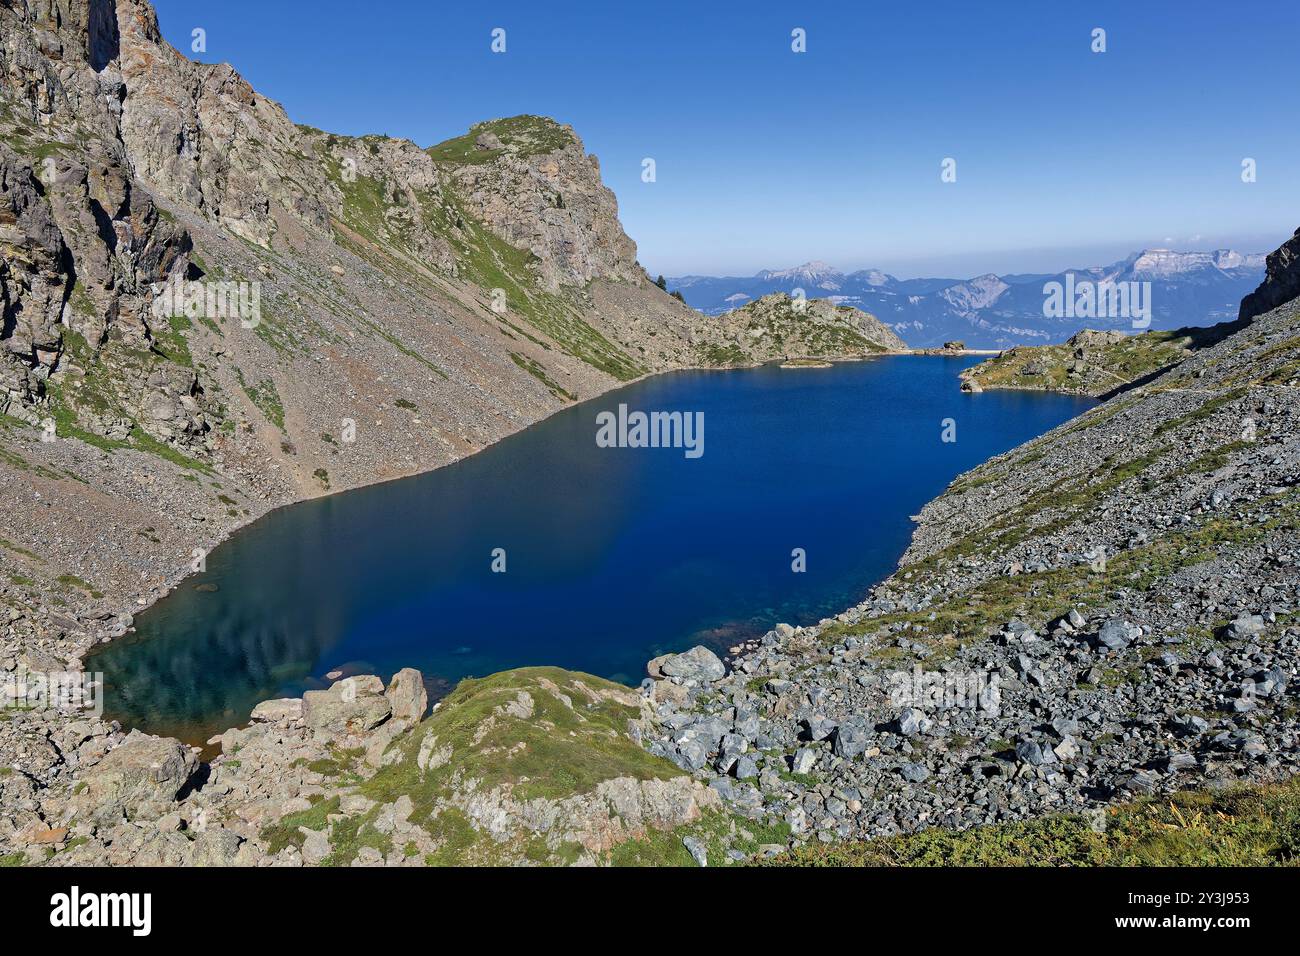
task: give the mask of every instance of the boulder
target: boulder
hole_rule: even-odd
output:
[[[233,864],[244,838],[233,831],[219,827],[211,827],[200,831],[193,841],[189,863],[194,866],[228,866]]]
[[[851,716],[836,727],[833,749],[834,754],[842,758],[851,759],[861,754],[866,750],[870,740],[871,727],[864,718],[857,716]]]
[[[403,668],[394,675],[385,691],[385,695],[388,699],[394,719],[416,723],[422,719],[428,707],[428,697],[421,672],[412,668]]]
[[[815,742],[830,738],[837,728],[837,722],[822,715],[813,715],[804,721],[807,739]]]
[[[304,837],[301,849],[302,858],[303,862],[309,865],[318,865],[333,851],[327,833],[322,830],[312,830],[300,826],[300,831]]]
[[[1125,648],[1134,640],[1141,636],[1141,628],[1122,619],[1114,618],[1105,622],[1098,633],[1097,640],[1098,644],[1111,650],[1119,650]]]
[[[148,736],[134,729],[123,742],[82,775],[81,782],[86,784],[77,797],[79,804],[91,809],[95,817],[102,819],[143,816],[149,811],[156,811],[173,802],[189,781],[199,763],[192,749],[176,739]]]
[[[656,659],[659,670],[664,676],[699,682],[708,682],[718,680],[725,676],[726,670],[722,661],[706,647],[697,646],[685,652]]]
[[[792,758],[791,769],[793,773],[802,775],[807,774],[812,770],[816,762],[817,756],[817,751],[809,747],[802,747],[797,750]]]
[[[307,727],[319,735],[360,734],[370,730],[387,720],[392,712],[390,701],[384,694],[384,685],[378,677],[366,675],[347,678],[322,691],[307,691],[303,698],[303,718]]]
[[[299,698],[279,698],[260,702],[254,708],[250,716],[250,722],[279,723],[302,723],[304,710],[303,700]]]
[[[901,774],[906,781],[917,783],[922,782],[930,777],[930,772],[928,768],[920,763],[912,762],[907,762],[900,769]]]
[[[1023,740],[1018,742],[1015,748],[1016,755],[1019,760],[1032,766],[1039,766],[1055,762],[1056,756],[1052,749],[1042,747],[1037,741],[1029,740]]]
[[[1238,640],[1257,637],[1266,631],[1266,625],[1262,616],[1257,614],[1250,615],[1242,613],[1227,626],[1227,633],[1230,638]]]
[[[927,721],[923,713],[916,709],[910,707],[903,710],[897,719],[896,724],[899,733],[908,738],[922,732]]]
[[[683,844],[692,857],[699,866],[703,867],[707,866],[707,849],[704,843],[697,838],[692,836],[687,836],[683,838]]]

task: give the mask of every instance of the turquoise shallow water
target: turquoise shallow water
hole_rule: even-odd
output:
[[[763,368],[723,372],[683,372],[658,376],[568,409],[461,462],[420,476],[293,505],[265,516],[208,555],[206,572],[192,577],[137,619],[137,633],[108,645],[86,664],[105,673],[107,714],[128,724],[197,741],[243,721],[256,701],[320,686],[331,669],[388,675],[404,665],[420,668],[437,694],[463,677],[529,664],[554,664],[636,684],[649,657],[702,642],[720,649],[782,621],[806,624],[853,603],[895,567],[911,533],[910,517],[961,472],[1074,416],[1092,404],[1088,399],[1029,392],[959,393],[957,375],[973,358],[896,356],[818,369]],[[598,448],[596,415],[622,403],[631,410],[703,413],[704,454],[689,459],[680,448]],[[944,418],[955,421],[956,442],[941,442]],[[505,549],[505,573],[492,571],[494,549]],[[806,553],[806,572],[791,570],[796,547]]]

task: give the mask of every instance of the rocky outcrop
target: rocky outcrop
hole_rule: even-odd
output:
[[[1047,390],[1101,397],[1115,395],[1180,363],[1196,351],[1214,344],[1241,327],[1239,323],[1226,323],[1210,327],[1147,332],[1133,336],[1117,330],[1100,331],[1085,329],[1070,337],[1063,346],[1017,346],[960,373],[962,391],[974,393],[989,389]]]
[[[82,775],[72,803],[84,815],[102,824],[110,825],[121,820],[141,819],[152,820],[166,813],[186,786],[197,768],[197,757],[192,749],[173,739],[154,737],[134,731],[101,760]]]
[[[23,805],[31,808],[0,829],[0,855],[17,854],[62,865],[85,863],[193,865],[363,865],[605,863],[628,842],[651,840],[725,818],[718,794],[641,749],[634,732],[644,706],[635,691],[593,677],[533,667],[465,683],[428,717],[422,676],[405,668],[386,687],[373,675],[352,676],[308,696],[259,703],[248,726],[221,734],[221,753],[199,772],[195,752],[177,741],[134,733],[107,737],[104,747],[85,749],[75,785],[38,763],[27,764]],[[18,797],[9,780],[0,777],[0,798]]]
[[[782,293],[774,293],[712,319],[708,328],[699,330],[696,350],[703,363],[741,365],[777,359],[845,357],[861,357],[890,352],[907,352],[907,346],[890,328],[870,314],[823,299],[808,300],[792,298]]]
[[[469,213],[512,246],[536,257],[538,284],[552,292],[564,285],[583,284],[598,279],[639,282],[649,281],[636,260],[636,247],[620,226],[615,195],[599,181],[599,161],[587,152],[573,129],[543,117],[525,116],[479,124],[466,136],[475,138],[474,162],[448,162],[457,193]],[[435,156],[448,156],[455,148],[455,142],[432,148]],[[479,161],[484,154],[493,157],[490,161]]]
[[[0,337],[9,362],[0,361],[0,383],[5,387],[0,397],[0,412],[16,411],[15,417],[30,417],[22,413],[44,389],[42,383],[60,347],[61,337],[58,330],[67,294],[66,246],[29,164],[0,143]]]
[[[1300,296],[1300,228],[1295,235],[1266,258],[1266,277],[1257,289],[1242,300],[1239,312],[1239,321],[1248,321]]]

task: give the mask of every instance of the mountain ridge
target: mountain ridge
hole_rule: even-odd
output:
[[[818,260],[779,270],[764,269],[749,277],[688,276],[668,279],[668,289],[682,293],[687,303],[709,315],[717,315],[768,293],[803,288],[806,296],[821,296],[874,313],[915,348],[936,347],[949,340],[961,340],[976,348],[1000,348],[1058,342],[1079,330],[1076,323],[1045,314],[1045,282],[1130,283],[1152,283],[1150,325],[1133,325],[1131,316],[1097,317],[1092,322],[1102,329],[1171,330],[1190,324],[1210,325],[1234,316],[1239,302],[1264,275],[1266,256],[1223,249],[1210,252],[1182,252],[1150,247],[1110,264],[1046,274],[985,274],[965,279],[935,278],[899,279],[875,268],[844,272]]]

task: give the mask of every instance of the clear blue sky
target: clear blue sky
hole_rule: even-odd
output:
[[[261,92],[282,103],[293,120],[346,134],[382,132],[427,145],[459,134],[479,120],[522,113],[546,114],[571,124],[598,157],[644,265],[653,273],[746,274],[818,258],[844,268],[879,267],[903,276],[1046,270],[1112,260],[1140,247],[1272,249],[1300,224],[1300,125],[1294,100],[1300,5],[1294,2],[1020,2],[829,3],[595,2],[448,3],[435,0],[274,2],[156,0],[166,38],[189,55],[191,29],[206,28],[208,50],[197,59],[230,62]],[[1092,28],[1107,29],[1107,53],[1090,52]],[[507,30],[507,53],[489,51],[492,28]],[[940,162],[957,159],[957,183],[940,183]],[[1258,182],[1241,183],[1242,158],[1258,161]],[[790,32],[807,30],[807,53],[792,53]],[[640,181],[644,157],[657,161],[657,183]]]

